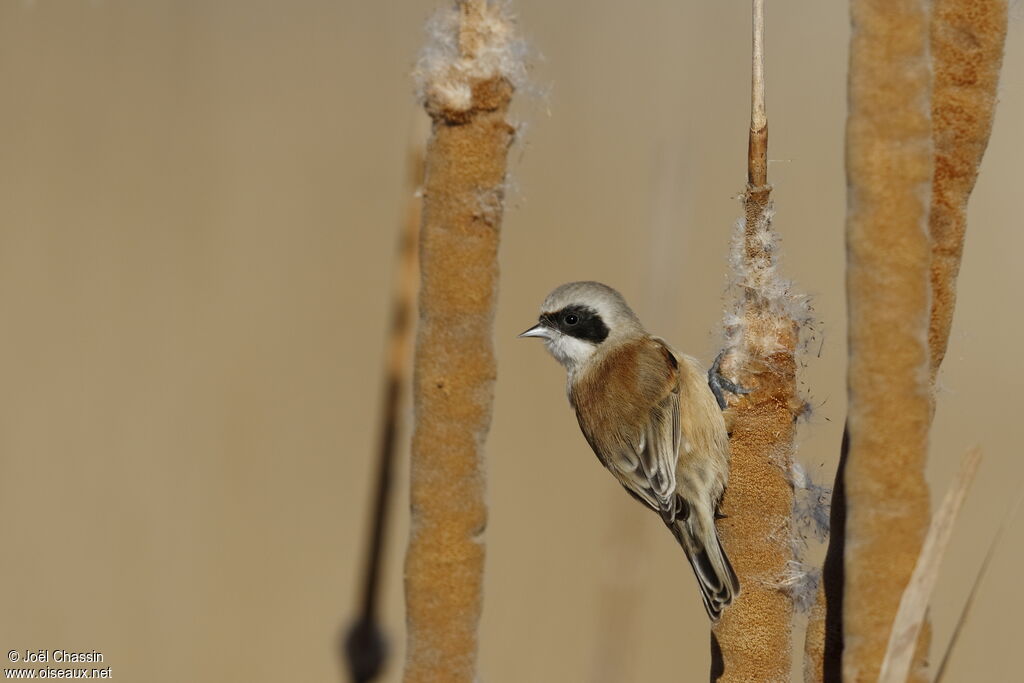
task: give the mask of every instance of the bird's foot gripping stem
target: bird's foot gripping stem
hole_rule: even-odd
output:
[[[724,410],[728,407],[724,392],[728,391],[730,393],[738,395],[745,395],[751,393],[751,390],[734,383],[726,378],[721,372],[721,363],[723,358],[727,352],[727,349],[723,349],[717,356],[708,372],[708,384],[715,397],[720,409]]]

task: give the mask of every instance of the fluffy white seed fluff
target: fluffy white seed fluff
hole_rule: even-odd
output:
[[[791,469],[791,476],[794,489],[794,521],[798,529],[811,534],[820,542],[824,542],[829,532],[831,489],[822,485],[815,483],[801,463],[794,462]]]
[[[785,329],[793,320],[803,329],[812,323],[810,302],[807,296],[796,293],[793,283],[778,274],[778,235],[771,227],[774,211],[769,208],[759,219],[753,233],[755,243],[764,250],[760,258],[748,259],[746,253],[746,218],[737,220],[734,228],[729,261],[733,278],[732,289],[736,294],[725,314],[725,343],[731,354],[740,362],[751,356],[763,357],[777,351],[777,339],[785,337]],[[751,320],[745,308],[751,293],[756,301],[757,321]]]
[[[473,54],[462,54],[459,43],[460,29],[460,11],[458,5],[437,11],[427,23],[428,39],[413,70],[419,99],[429,101],[444,109],[456,112],[468,111],[473,105],[472,90],[473,83],[497,77],[503,77],[516,87],[525,82],[526,73],[525,60],[526,47],[524,41],[517,37],[513,18],[504,2],[480,1],[481,17],[473,26],[477,38]]]
[[[801,613],[806,613],[813,606],[816,596],[821,577],[821,570],[798,560],[789,560],[781,577],[772,586],[788,594],[793,602],[795,609]]]

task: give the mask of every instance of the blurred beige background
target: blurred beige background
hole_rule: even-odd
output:
[[[353,610],[368,507],[396,234],[408,192],[404,162],[418,110],[408,76],[435,0],[404,2],[300,1],[8,0],[0,4],[0,359],[0,516],[3,534],[1,647],[7,649],[97,649],[120,681],[338,681],[337,639]],[[496,330],[500,375],[488,452],[491,514],[480,670],[483,681],[704,680],[708,664],[706,620],[686,562],[671,538],[604,474],[583,440],[564,398],[562,372],[536,342],[516,340],[549,288],[569,279],[596,278],[620,288],[652,329],[707,362],[716,352],[728,240],[745,174],[749,23],[747,2],[514,2],[534,52],[533,91],[519,97],[515,115],[524,127],[514,152],[502,251],[503,278]],[[934,606],[936,653],[943,648],[997,525],[1024,482],[1020,300],[1024,243],[1018,199],[1024,150],[1024,10],[1017,0],[1012,23],[995,130],[972,205],[956,322],[942,380],[930,476],[939,499],[964,449],[980,442],[987,456],[956,531]],[[814,296],[821,329],[803,376],[815,415],[801,430],[800,457],[814,476],[831,482],[844,413],[843,168],[847,19],[845,3],[779,0],[768,3],[770,169],[789,274]],[[1011,520],[957,651],[948,681],[1010,680],[1021,635],[1024,512]],[[386,680],[398,681],[403,653],[401,566],[407,522],[404,492],[400,490],[389,549],[384,620],[396,646]]]

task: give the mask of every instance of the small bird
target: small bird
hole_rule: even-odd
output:
[[[719,540],[715,525],[716,511],[728,479],[728,437],[725,420],[703,370],[696,359],[677,353],[663,340],[649,334],[619,292],[599,282],[586,281],[563,284],[546,297],[537,324],[518,336],[543,338],[550,353],[567,369],[567,394],[585,438],[601,462],[634,498],[658,513],[682,547],[694,571],[708,615],[714,622],[739,593],[739,582]]]

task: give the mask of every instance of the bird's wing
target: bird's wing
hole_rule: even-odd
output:
[[[677,357],[664,342],[655,338],[646,338],[620,346],[603,358],[591,372],[577,381],[571,396],[582,431],[600,460],[629,492],[670,521],[675,518],[677,510],[676,485],[676,466],[680,441],[679,369]]]
[[[678,464],[676,469],[677,491],[684,499],[695,501],[706,497],[713,507],[718,501],[728,480],[729,462],[728,434],[723,414],[713,394],[707,384],[705,370],[696,359],[682,355],[678,356],[680,377],[680,428],[682,439]]]

